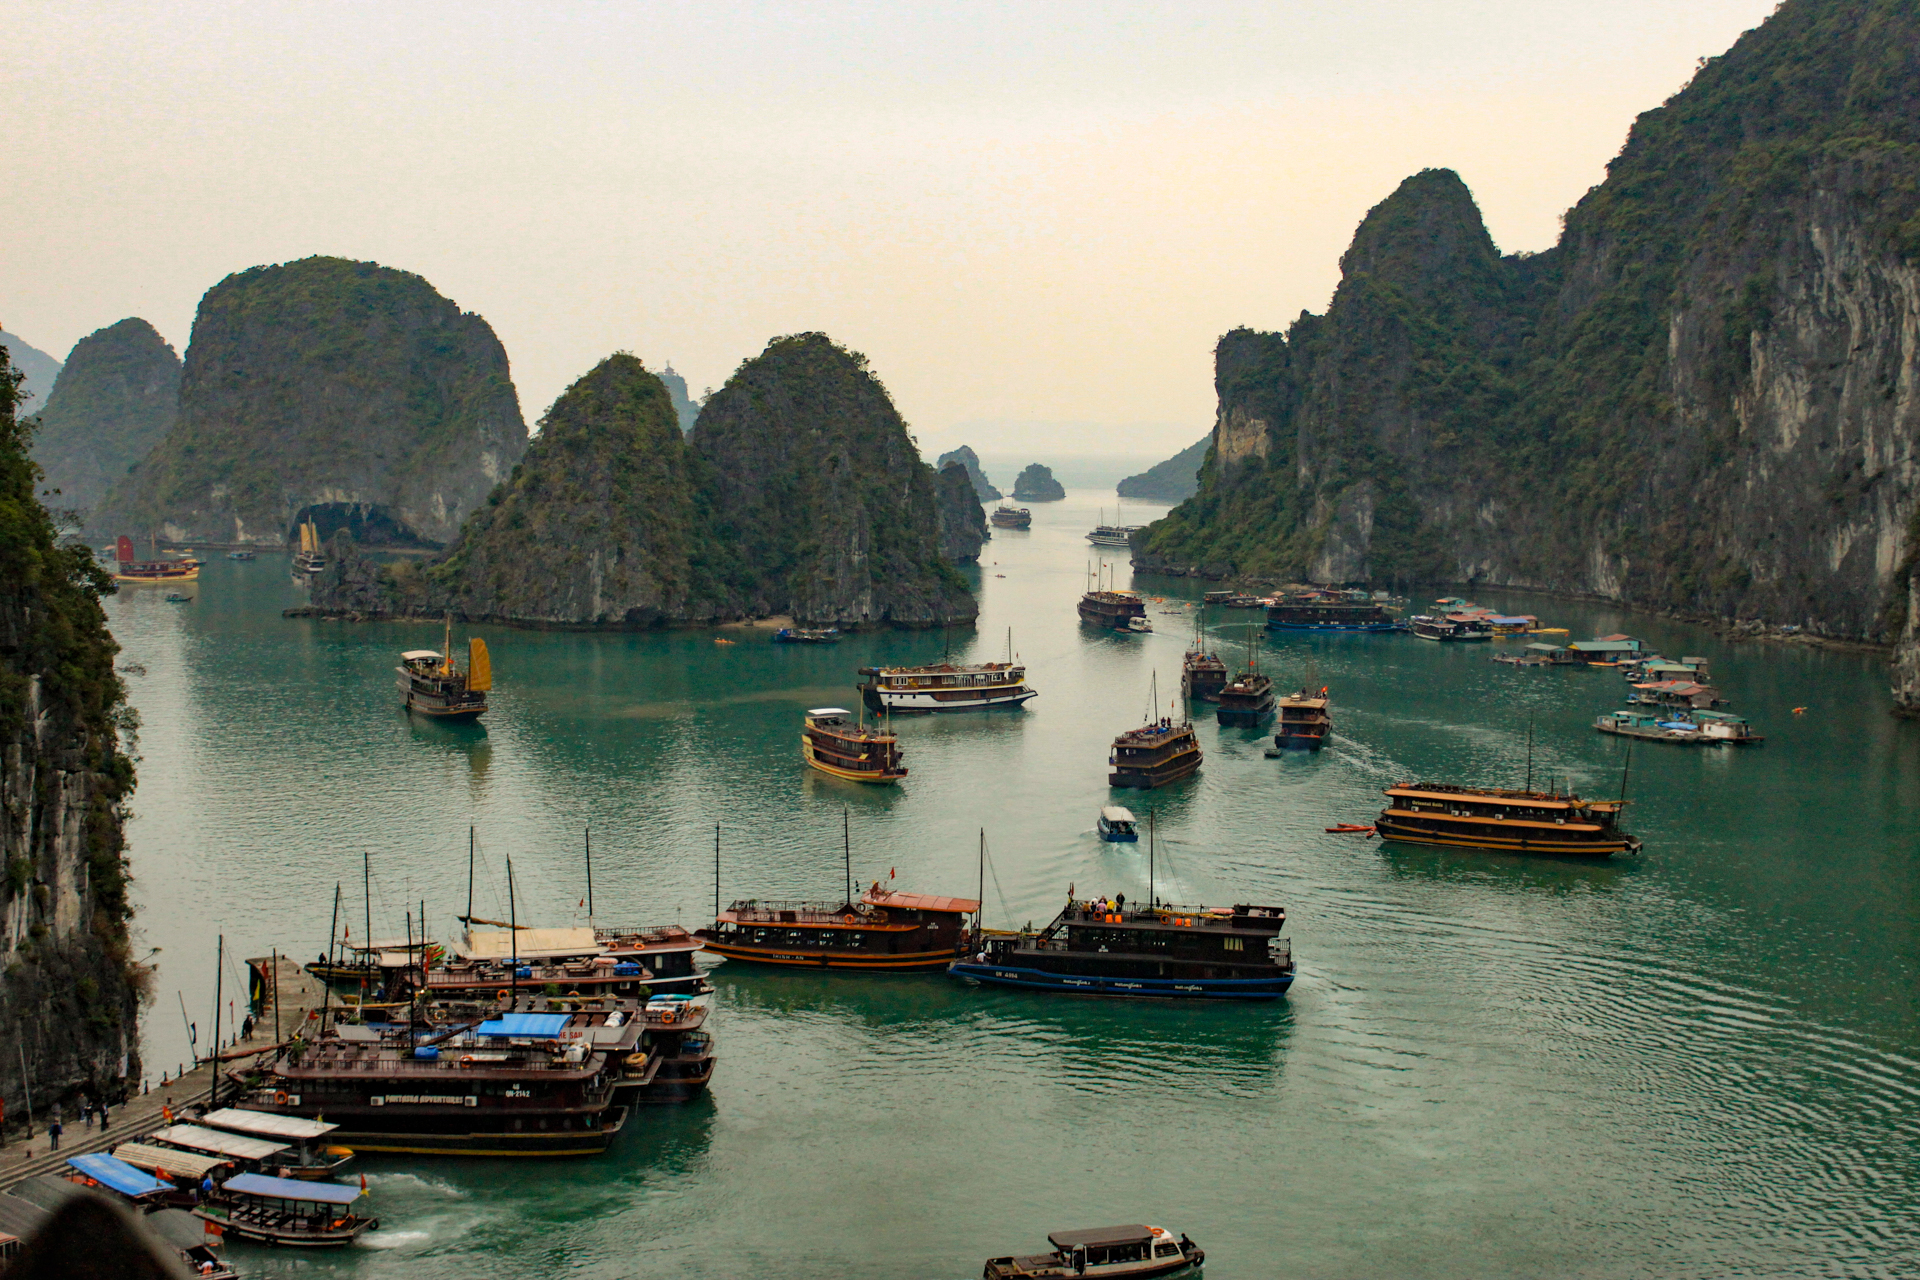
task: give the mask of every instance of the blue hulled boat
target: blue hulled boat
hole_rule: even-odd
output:
[[[1073,901],[1046,927],[1038,932],[983,933],[977,937],[972,955],[949,966],[951,975],[983,983],[1088,995],[1220,999],[1273,999],[1285,995],[1296,975],[1289,944],[1276,938],[1286,922],[1284,909],[1241,904],[1228,908],[1185,907],[1166,904],[1127,908],[1123,896],[1110,901]]]

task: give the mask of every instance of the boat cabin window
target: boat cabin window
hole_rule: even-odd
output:
[[[1177,1243],[1169,1241],[1164,1241],[1155,1245],[1153,1254],[1156,1258],[1176,1256],[1179,1252],[1179,1247]]]

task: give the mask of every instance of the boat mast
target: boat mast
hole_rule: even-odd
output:
[[[1624,804],[1626,798],[1628,775],[1630,770],[1633,742],[1629,738],[1623,769],[1619,801]]]
[[[369,948],[367,954],[369,967],[375,963],[375,954],[372,950],[370,882],[370,851],[363,850],[363,875],[365,902],[365,935],[362,943]],[[368,992],[367,972],[363,970],[360,983],[361,1002],[364,1006]]]
[[[336,890],[327,951],[327,972],[322,975],[323,997],[323,1004],[320,1030],[324,1032],[328,1024],[330,1009],[332,957],[337,943],[341,894],[341,885],[336,881]]]
[[[470,823],[469,836],[469,879],[466,917],[463,918],[468,925],[470,932],[472,911],[475,864],[475,828]]]
[[[1525,790],[1530,793],[1533,767],[1534,717],[1530,714],[1527,735],[1527,761]]]
[[[716,822],[714,839],[715,861],[714,914],[717,923],[720,913],[720,903],[721,885],[720,880],[721,870],[720,825]]]
[[[443,643],[441,673],[444,676],[452,674],[451,647],[450,631],[451,625],[451,615],[449,610],[445,615],[445,632]]]
[[[210,1087],[208,1107],[209,1111],[217,1109],[217,1094],[219,1078],[220,1020],[224,958],[224,934],[218,938],[216,966],[216,996],[214,1010],[213,1031],[210,1056]]]
[[[850,908],[854,901],[850,862],[850,808],[843,807],[843,849],[844,869],[847,893],[847,902]]]
[[[976,908],[975,932],[976,940],[981,936],[983,928],[984,904],[984,867],[986,843],[983,826],[980,833],[978,879],[978,904]]]
[[[591,840],[590,825],[585,830],[586,901],[589,920],[589,927],[592,928],[594,916],[592,879],[591,874]]]
[[[517,950],[517,919],[511,857],[509,852],[505,857],[509,892],[510,965],[510,1001],[508,1013],[517,1011],[517,985],[519,968]]]
[[[1155,810],[1150,807],[1149,814],[1149,896],[1150,906],[1158,906],[1155,890],[1154,859],[1155,853]]]

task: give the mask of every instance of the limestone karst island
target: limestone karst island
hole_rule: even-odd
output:
[[[1920,9],[1910,0],[1163,6],[646,6],[125,8],[80,1],[11,15],[1,117],[13,164],[0,290],[0,1278],[846,1277],[852,1280],[1864,1277],[1920,1275],[1911,1106],[1920,1085],[1920,219]]]

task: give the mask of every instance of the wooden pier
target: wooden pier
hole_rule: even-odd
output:
[[[122,1143],[134,1141],[166,1125],[161,1108],[170,1104],[176,1114],[189,1103],[210,1103],[217,1073],[231,1069],[249,1051],[269,1048],[305,1027],[310,1039],[317,1029],[325,997],[324,987],[289,956],[280,955],[276,967],[274,957],[261,957],[248,962],[269,978],[267,993],[250,1038],[216,1049],[219,1061],[201,1060],[192,1071],[128,1098],[123,1105],[110,1107],[107,1126],[83,1124],[77,1117],[67,1120],[59,1150],[51,1149],[44,1110],[34,1115],[34,1137],[0,1146],[0,1191],[10,1189],[29,1177],[65,1171],[67,1157],[92,1152],[109,1151]],[[227,1097],[229,1087],[222,1078],[222,1101]]]

